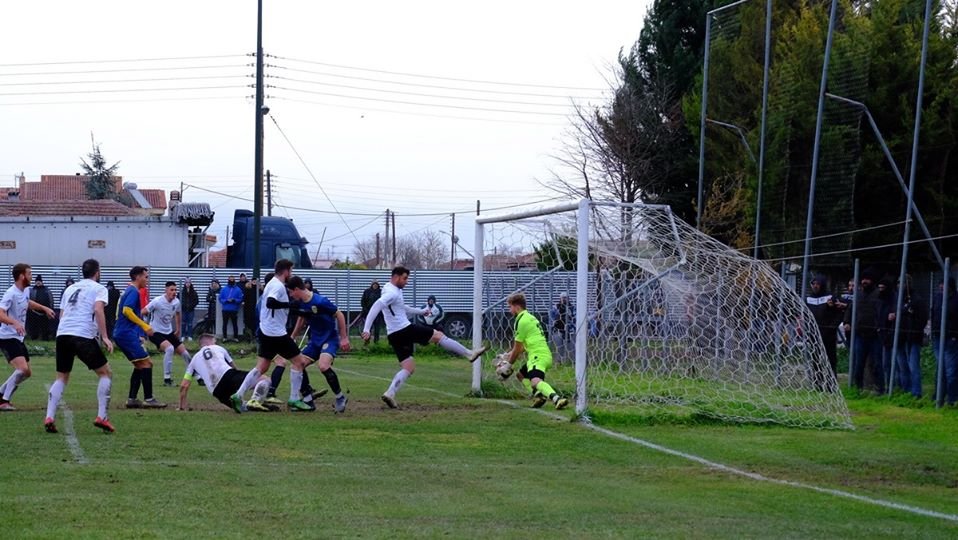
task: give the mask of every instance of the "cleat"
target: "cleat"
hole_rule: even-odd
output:
[[[44,428],[47,433],[59,433],[55,425],[54,419],[47,417],[44,422]]]
[[[470,362],[474,362],[482,356],[489,348],[488,344],[477,349],[473,350],[469,360]]]
[[[541,408],[548,400],[540,392],[536,392],[532,399],[532,408]]]
[[[248,411],[263,412],[270,412],[270,409],[257,400],[249,400],[245,406]]]
[[[16,411],[17,409],[8,401],[3,401],[0,405],[0,412],[5,411]]]
[[[101,429],[106,433],[111,433],[115,432],[115,428],[112,425],[107,418],[96,417],[94,421],[94,426]]]
[[[335,399],[334,408],[335,413],[342,413],[346,410],[346,406],[348,402],[348,399],[344,393],[343,395]]]
[[[381,398],[382,400],[389,408],[394,409],[398,408],[398,404],[393,396],[387,394],[383,394]]]
[[[324,389],[313,392],[312,395],[313,400],[316,400],[324,396],[328,393],[328,389]]]
[[[242,413],[244,408],[242,396],[237,394],[231,395],[230,402],[231,400],[233,410],[237,413]]]
[[[267,403],[263,403],[264,407],[270,412],[276,412],[280,411],[280,406],[273,404]]]
[[[143,402],[137,399],[133,398],[127,400],[126,407],[128,409],[138,409],[143,408]]]
[[[267,397],[264,403],[268,405],[272,405],[279,406],[283,405],[283,401],[279,399],[274,396],[269,396],[271,397]]]
[[[301,400],[287,400],[287,405],[291,411],[295,412],[300,411],[310,411],[312,410],[309,405]]]
[[[148,409],[157,409],[166,408],[168,405],[165,403],[160,402],[154,398],[149,398],[151,399],[144,400],[141,407]]]
[[[163,384],[164,387],[172,387],[173,385],[172,379],[170,378],[165,378]]]
[[[565,398],[559,398],[554,402],[555,408],[556,410],[560,410],[563,409],[568,406],[568,400]]]

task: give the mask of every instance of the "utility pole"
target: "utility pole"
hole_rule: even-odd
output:
[[[255,193],[254,202],[253,260],[252,278],[259,280],[261,267],[260,255],[261,221],[263,201],[263,135],[264,95],[263,72],[262,21],[262,14],[263,0],[258,0],[257,31],[256,73],[255,135],[254,182]]]
[[[389,242],[390,238],[389,234],[390,224],[390,211],[387,207],[386,212],[386,220],[384,240],[383,261],[383,266],[386,267],[388,266],[389,253]]]
[[[381,253],[380,248],[380,235],[377,231],[376,236],[376,252],[375,258],[376,262],[375,264],[376,268],[381,268],[381,262],[380,257]]]
[[[267,210],[267,215],[272,217],[272,210],[273,204],[272,200],[271,179],[271,175],[270,170],[266,170],[266,188]]]
[[[392,222],[392,266],[396,266],[397,262],[397,257],[396,234],[395,212],[391,212]]]
[[[451,213],[451,247],[450,270],[455,270],[456,250],[455,220],[455,213]]]

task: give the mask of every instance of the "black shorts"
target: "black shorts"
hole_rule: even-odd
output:
[[[21,340],[14,338],[9,338],[7,339],[0,339],[0,350],[2,350],[8,362],[10,362],[14,359],[20,357],[24,357],[28,363],[30,359],[28,351],[24,344]]]
[[[289,336],[267,336],[260,333],[258,336],[258,356],[267,360],[271,361],[278,355],[288,360],[295,358],[300,354],[300,350],[293,339]]]
[[[98,342],[94,339],[68,335],[61,335],[56,337],[56,371],[62,373],[71,373],[75,357],[79,357],[89,370],[96,370],[107,364],[107,360]]]
[[[228,407],[232,408],[231,396],[240,388],[248,373],[247,371],[234,369],[229,369],[223,376],[214,389],[213,394],[220,402]]]
[[[427,345],[435,332],[432,328],[417,323],[413,323],[404,328],[387,336],[389,343],[393,348],[399,362],[401,362],[413,356],[414,344]]]
[[[152,342],[159,350],[161,345],[164,341],[168,341],[172,345],[174,349],[179,347],[182,344],[179,338],[173,333],[163,334],[165,333],[154,332],[153,336],[149,336],[149,341]]]

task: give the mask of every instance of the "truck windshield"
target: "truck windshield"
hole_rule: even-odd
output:
[[[277,261],[281,259],[287,259],[298,263],[299,257],[299,248],[296,246],[283,246],[281,245],[276,247],[275,253]]]

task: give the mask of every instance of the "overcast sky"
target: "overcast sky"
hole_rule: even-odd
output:
[[[325,2],[265,0],[264,4],[264,52],[276,57],[267,59],[267,104],[272,111],[265,124],[265,165],[275,176],[275,203],[314,211],[274,208],[274,215],[291,216],[315,253],[325,229],[322,255],[351,256],[354,234],[362,239],[383,230],[385,208],[396,210],[399,236],[428,228],[449,231],[449,215],[416,216],[464,211],[455,224],[465,247],[472,248],[474,202],[481,199],[483,209],[534,203],[554,196],[535,181],[547,177],[567,123],[571,97],[597,103],[620,48],[629,48],[637,39],[649,0],[570,2],[547,1],[425,2]],[[178,189],[185,183],[184,201],[210,202],[217,215],[212,231],[223,246],[234,208],[252,208],[253,193],[254,57],[257,3],[253,0],[137,2],[99,0],[95,2],[58,1],[5,3],[0,45],[5,52],[0,69],[0,187],[10,186],[21,171],[32,181],[44,174],[70,174],[79,171],[79,159],[89,152],[92,131],[108,161],[120,161],[120,175],[144,188]]]

